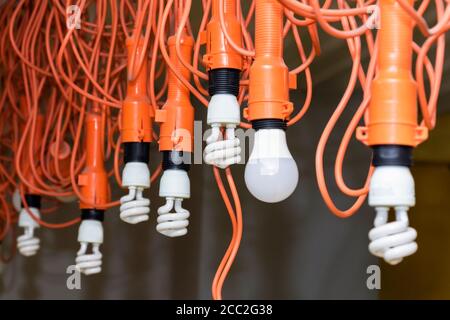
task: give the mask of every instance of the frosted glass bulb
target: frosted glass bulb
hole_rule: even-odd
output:
[[[248,189],[253,196],[261,201],[271,203],[281,202],[290,196],[294,191],[298,183],[298,169],[295,161],[289,151],[286,142],[286,136],[284,131],[280,129],[260,129],[255,134],[254,145],[245,169],[245,182]]]

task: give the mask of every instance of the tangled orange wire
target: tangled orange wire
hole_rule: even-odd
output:
[[[79,223],[80,217],[58,217],[62,222],[50,223],[36,216],[29,208],[24,194],[31,193],[57,200],[56,205],[48,207],[42,211],[55,211],[61,201],[75,199],[88,204],[92,203],[82,194],[77,180],[86,163],[86,153],[82,146],[88,137],[84,133],[86,115],[92,112],[100,114],[104,148],[104,160],[108,174],[121,187],[121,108],[126,95],[127,82],[135,80],[145,61],[149,66],[147,92],[154,112],[164,105],[168,89],[168,71],[172,72],[200,105],[208,106],[208,74],[203,60],[204,44],[203,34],[211,17],[211,8],[214,1],[219,5],[220,27],[227,42],[245,61],[240,78],[239,105],[247,105],[250,67],[255,55],[255,41],[251,34],[257,0],[236,2],[236,15],[241,28],[242,44],[236,43],[230,34],[224,12],[225,0],[137,0],[84,0],[72,1],[50,0],[34,1],[6,1],[0,8],[0,25],[3,32],[0,36],[0,187],[0,241],[13,234],[19,218],[10,198],[18,192],[23,206],[30,216],[44,228],[66,228]],[[323,131],[316,151],[316,171],[319,188],[328,208],[338,217],[348,217],[354,214],[365,201],[373,168],[369,169],[367,180],[361,188],[353,189],[346,184],[343,173],[344,160],[349,144],[358,124],[368,121],[367,108],[371,98],[371,84],[377,73],[377,46],[375,0],[358,0],[353,4],[346,0],[299,0],[276,0],[284,9],[283,39],[295,42],[300,63],[289,68],[292,76],[303,75],[306,95],[302,105],[289,120],[287,125],[294,125],[302,119],[312,103],[313,81],[310,67],[316,56],[323,54],[319,37],[319,27],[328,35],[346,41],[352,65],[347,87]],[[422,1],[415,10],[406,0],[396,0],[413,21],[425,39],[421,44],[414,43],[413,48],[417,56],[415,70],[423,126],[433,130],[436,123],[436,108],[443,70],[445,47],[445,34],[450,28],[450,5],[448,1],[436,0],[434,4],[437,21],[431,28],[423,17],[430,7],[430,0]],[[214,167],[214,175],[232,225],[232,238],[216,272],[212,285],[213,299],[221,299],[224,282],[237,255],[243,232],[242,209],[230,167],[225,170],[226,181],[231,193],[230,200],[219,169]],[[348,210],[339,210],[331,197],[326,183],[323,158],[328,140],[358,85],[365,94],[346,129],[336,156],[334,174],[339,191],[357,199]],[[176,37],[177,58],[193,77],[191,82],[171,61],[168,51],[168,38]],[[185,32],[195,39],[191,62],[183,58],[180,39]],[[137,44],[129,57],[125,41],[142,36],[143,55],[137,55]],[[156,181],[161,171],[159,164],[150,179]],[[366,46],[370,59],[367,65],[363,60],[363,51]],[[119,205],[119,199],[102,205],[107,208]],[[198,22],[193,19],[193,11],[203,13]],[[433,63],[428,56],[434,45],[436,49]],[[251,127],[250,123],[240,122],[243,128]]]

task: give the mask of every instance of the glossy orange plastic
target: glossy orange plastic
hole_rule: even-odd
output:
[[[156,111],[156,121],[161,123],[160,130],[159,151],[178,151],[193,152],[194,110],[190,100],[190,92],[174,74],[169,68],[167,101],[161,109]],[[171,62],[182,75],[189,81],[191,75],[189,70],[183,66],[177,55],[175,45],[175,36],[171,36],[168,41],[169,53]],[[182,57],[187,61],[191,60],[194,41],[192,37],[185,34],[181,38],[180,44]]]
[[[148,76],[147,67],[147,59],[145,58],[141,68],[138,72],[137,76],[133,81],[129,81],[127,87],[127,95],[123,103],[121,118],[121,136],[122,142],[152,142],[152,124],[154,116],[154,112],[147,93],[147,80]],[[128,69],[132,68],[131,63],[131,56],[134,52],[134,49],[137,41],[133,38],[128,38],[126,43],[128,51]],[[135,57],[135,61],[140,61],[141,57],[146,53],[143,50],[143,38],[141,37],[137,44],[137,48]]]
[[[250,69],[248,108],[244,109],[244,117],[250,121],[261,119],[276,119],[287,120],[293,110],[293,105],[289,100],[289,91],[290,87],[295,87],[295,81],[290,80],[289,71],[283,59],[283,6],[276,0],[256,0],[255,23],[255,59]]]
[[[85,123],[86,129],[86,161],[84,170],[78,177],[78,183],[82,196],[91,203],[95,203],[95,208],[92,208],[92,204],[87,204],[80,200],[80,208],[83,209],[105,209],[103,205],[109,202],[110,197],[110,193],[107,175],[104,165],[104,155],[103,134],[101,128],[101,115],[96,113],[89,113],[86,117]]]
[[[203,57],[203,61],[210,70],[221,68],[243,69],[243,60],[241,55],[230,46],[222,30],[220,23],[220,4],[219,0],[212,0],[212,14],[205,33],[206,41],[206,53]],[[236,0],[224,0],[224,8],[223,8],[226,27],[230,37],[238,46],[242,46],[242,32],[240,24],[236,16]]]
[[[380,19],[381,27],[379,31],[378,72],[372,84],[372,98],[368,110],[369,120],[366,128],[358,128],[357,138],[367,145],[377,145],[392,144],[410,146],[416,146],[427,138],[427,129],[418,126],[417,85],[412,75],[411,69],[412,65],[413,35],[413,20],[401,7],[396,0],[382,0],[379,2],[380,8]],[[414,2],[409,0],[410,5]]]

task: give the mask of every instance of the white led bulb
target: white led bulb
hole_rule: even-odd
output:
[[[287,147],[285,130],[279,129],[259,129],[255,134],[254,145],[245,169],[245,182],[248,189],[252,195],[261,201],[270,203],[274,203],[282,201],[289,197],[297,187],[299,175],[296,163]]]

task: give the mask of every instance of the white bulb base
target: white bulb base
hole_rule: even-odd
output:
[[[96,220],[83,220],[79,226],[78,235],[78,242],[83,243],[103,244],[104,236],[103,227],[101,222]]]
[[[25,208],[21,208],[19,215],[19,227],[26,228],[30,228],[34,229],[40,227],[38,222],[37,222],[33,219]],[[39,209],[33,207],[29,207],[29,211],[36,217],[39,219],[41,218]]]
[[[150,171],[147,164],[140,162],[130,162],[126,163],[122,173],[122,187],[135,187],[150,188]]]
[[[380,166],[375,168],[370,183],[368,201],[370,207],[396,207],[400,206],[411,207],[415,206],[415,189],[414,180],[409,168],[405,166]]]
[[[190,198],[190,181],[187,172],[183,170],[169,169],[165,170],[160,180],[159,196],[166,198],[176,198],[183,199]]]
[[[222,125],[232,124],[237,126],[240,122],[240,107],[238,102],[236,96],[229,94],[216,94],[212,96],[208,105],[207,118],[207,125],[218,124],[224,124]]]

